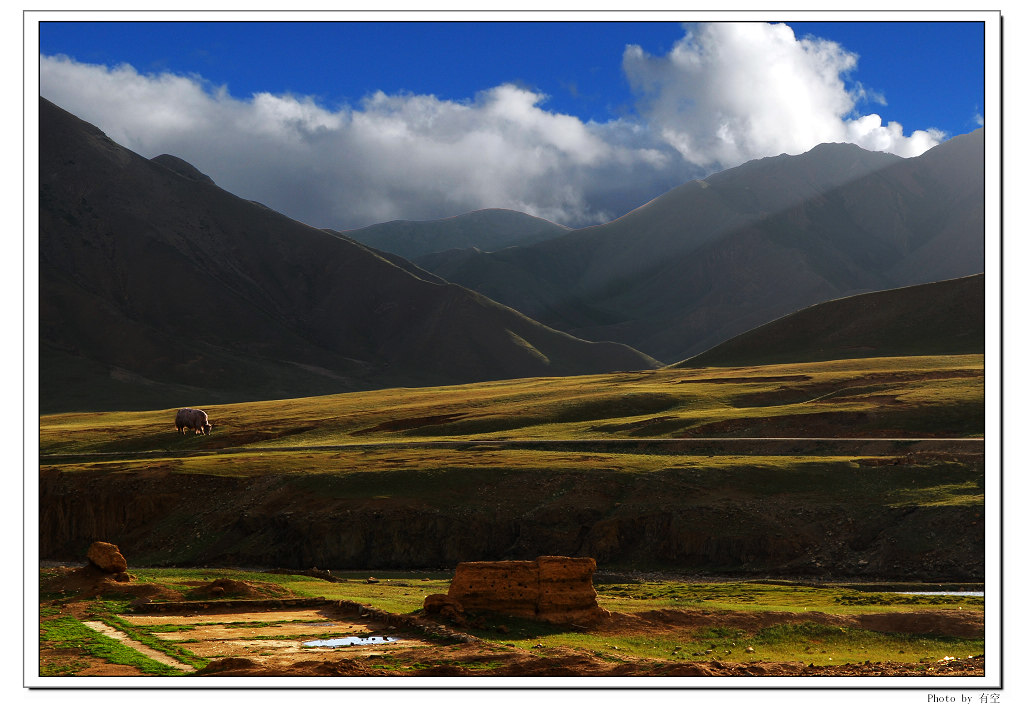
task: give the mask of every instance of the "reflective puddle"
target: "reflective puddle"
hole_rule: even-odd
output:
[[[376,636],[364,637],[350,636],[348,637],[334,638],[304,642],[303,647],[317,648],[328,647],[344,647],[386,644],[396,642],[400,639],[389,636]]]
[[[905,591],[903,592],[895,592],[901,595],[911,595],[934,596],[971,596],[984,597],[984,591]]]

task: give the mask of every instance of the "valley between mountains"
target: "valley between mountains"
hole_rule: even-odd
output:
[[[760,666],[694,655],[685,670],[660,664],[692,641],[742,640],[778,627],[810,647],[855,621],[837,615],[836,604],[868,604],[867,613],[922,612],[894,598],[861,598],[852,584],[984,585],[986,550],[986,422],[983,128],[908,160],[847,145],[822,145],[802,155],[765,158],[685,184],[609,223],[574,230],[507,209],[489,209],[431,222],[396,221],[348,231],[303,224],[220,188],[197,167],[168,154],[147,159],[111,141],[100,131],[41,97],[39,213],[39,557],[73,565],[96,540],[115,543],[139,572],[132,588],[218,568],[266,597],[321,594],[299,570],[339,585],[381,569],[402,580],[369,599],[406,618],[421,612],[397,597],[427,589],[461,562],[561,556],[595,558],[601,598],[611,598],[615,615],[587,640],[487,616],[446,631],[505,643],[502,659],[443,660],[437,647],[381,667],[360,654],[350,661],[215,663],[222,674],[320,676],[327,674],[867,674],[852,647],[825,672],[770,633],[755,636],[781,648]],[[881,675],[984,674],[980,599],[968,610],[949,604],[910,623],[856,619],[906,649],[930,643],[916,664],[857,636],[890,665]],[[750,578],[831,590],[820,613],[785,622],[751,607],[708,627],[686,585],[721,583],[748,600]],[[64,572],[41,572],[41,622],[48,667],[64,667],[56,626],[127,611],[127,598],[66,585]],[[173,422],[181,407],[202,407],[213,426],[210,435],[178,435]],[[603,636],[685,638],[672,646],[615,645],[615,657],[586,643]],[[938,646],[967,626],[963,664],[936,665]],[[106,665],[92,658],[88,674],[157,672]],[[294,572],[279,588],[252,569]],[[562,643],[551,664],[538,637]]]

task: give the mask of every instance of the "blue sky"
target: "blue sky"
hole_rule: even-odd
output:
[[[984,114],[984,26],[980,22],[795,22],[789,24],[798,35],[815,35],[835,40],[858,55],[857,67],[853,75],[868,88],[881,92],[886,97],[885,116],[911,129],[937,127],[951,137],[978,128],[976,117]]]
[[[222,23],[200,22],[54,22],[41,25],[40,48],[43,54],[66,54],[84,62],[107,64],[129,63],[142,72],[196,73],[242,97],[261,91],[317,95],[327,104],[354,103],[371,91],[428,93],[449,99],[469,98],[481,89],[508,82],[524,83],[549,95],[549,109],[604,121],[630,109],[630,89],[621,69],[621,53],[627,44],[637,44],[654,54],[665,54],[681,36],[678,22],[496,22]],[[787,22],[799,36],[811,35],[834,40],[859,56],[853,78],[887,98],[886,117],[911,129],[938,128],[951,136],[976,129],[975,116],[983,110],[983,24],[971,22]]]
[[[683,26],[674,22],[238,22],[41,22],[41,93],[146,157],[168,151],[194,163],[225,188],[320,226],[351,228],[391,218],[437,218],[486,206],[515,208],[576,226],[611,219],[684,181],[764,155],[801,152],[820,142],[852,142],[910,157],[949,137],[977,129],[984,114],[983,73],[984,24],[975,22],[797,22],[783,28],[757,23]],[[289,183],[274,182],[273,173],[290,175]],[[418,190],[416,181],[436,183]]]

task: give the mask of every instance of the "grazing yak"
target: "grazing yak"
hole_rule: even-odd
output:
[[[189,408],[183,408],[177,411],[175,424],[179,433],[184,434],[186,429],[192,430],[195,435],[201,434],[206,435],[212,431],[212,426],[205,411],[197,409]]]

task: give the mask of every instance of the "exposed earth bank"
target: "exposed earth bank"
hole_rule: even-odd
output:
[[[136,563],[152,565],[357,569],[364,568],[452,568],[461,561],[533,558],[546,555],[589,556],[603,568],[670,568],[680,572],[936,581],[984,581],[984,518],[980,506],[890,505],[860,501],[843,502],[790,492],[762,497],[711,483],[693,483],[673,469],[647,476],[594,473],[553,476],[474,473],[462,489],[434,492],[432,498],[392,491],[380,498],[363,489],[351,489],[344,475],[265,475],[246,478],[174,473],[156,466],[145,472],[97,473],[42,470],[40,477],[40,558],[81,558],[93,540],[110,539]]]

